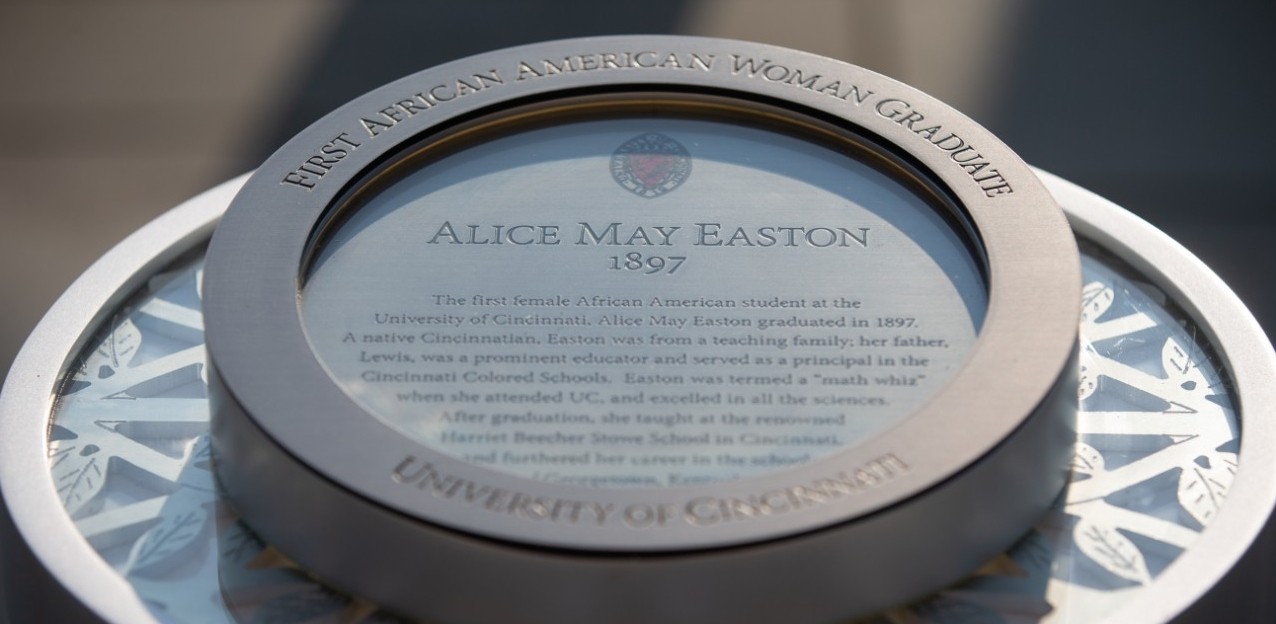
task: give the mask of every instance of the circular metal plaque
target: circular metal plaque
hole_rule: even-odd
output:
[[[1079,275],[1075,245],[1060,212],[1032,172],[988,132],[920,92],[854,66],[789,50],[730,41],[665,37],[619,37],[555,42],[476,56],[411,75],[349,103],[290,141],[245,184],[210,243],[205,288],[215,456],[219,477],[234,505],[268,541],[319,577],[406,614],[448,620],[735,620],[764,617],[822,620],[880,609],[952,581],[1004,547],[1047,507],[1063,485],[1071,440]]]

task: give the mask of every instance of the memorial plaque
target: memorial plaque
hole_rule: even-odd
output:
[[[1075,244],[1059,209],[1029,169],[986,131],[930,97],[860,68],[778,48],[711,39],[620,37],[555,42],[473,57],[411,75],[351,102],[285,145],[244,185],[209,246],[205,289],[215,454],[252,460],[215,464],[231,502],[264,538],[317,576],[397,611],[424,618],[672,620],[833,619],[880,609],[953,581],[1005,547],[1048,507],[1064,484],[1072,437],[1079,267]],[[391,578],[412,578],[450,596],[482,591],[501,597],[485,607],[428,596]],[[579,587],[591,587],[588,604],[569,598]],[[854,588],[829,585],[839,575],[858,579]]]
[[[312,346],[339,385],[370,412],[434,449],[473,463],[538,480],[608,487],[662,487],[731,480],[797,465],[848,447],[904,419],[951,379],[969,354],[984,316],[987,290],[974,249],[928,198],[900,179],[842,151],[768,130],[702,120],[648,117],[569,123],[517,133],[462,150],[405,174],[364,203],[325,239],[302,290],[301,314]]]

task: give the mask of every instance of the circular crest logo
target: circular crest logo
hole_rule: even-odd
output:
[[[622,144],[612,155],[610,167],[613,178],[624,188],[642,197],[653,198],[669,193],[681,185],[689,176],[691,168],[691,157],[687,150],[675,140],[661,133],[649,132],[634,137]]]

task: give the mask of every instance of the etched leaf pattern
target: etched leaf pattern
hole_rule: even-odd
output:
[[[1081,306],[1081,319],[1083,323],[1094,323],[1111,307],[1115,300],[1115,290],[1102,282],[1094,281],[1086,284],[1083,288]]]
[[[1079,401],[1083,401],[1093,395],[1098,389],[1098,375],[1099,367],[1095,365],[1098,357],[1090,343],[1083,341],[1078,356],[1078,387],[1077,392]]]
[[[253,534],[244,528],[240,522],[234,522],[221,534],[219,542],[223,545],[220,552],[220,559],[238,566],[245,565],[260,553],[265,547],[264,543]]]
[[[1107,526],[1089,518],[1082,518],[1073,529],[1073,537],[1078,547],[1084,554],[1110,572],[1122,578],[1142,584],[1150,583],[1151,576],[1141,552],[1132,541],[1113,527]]]
[[[1168,393],[1177,396],[1165,397],[1171,401],[1171,411],[1185,411],[1194,412],[1195,410],[1185,403],[1190,402],[1187,397],[1203,398],[1215,392],[1195,362],[1194,356],[1185,349],[1174,338],[1168,338],[1162,346],[1162,365],[1167,375]]]
[[[141,347],[142,334],[136,325],[129,318],[121,318],[116,321],[105,337],[94,350],[89,352],[75,377],[77,381],[91,381],[109,378],[126,366]]]
[[[1078,441],[1075,445],[1072,463],[1072,469],[1074,473],[1086,475],[1094,475],[1104,472],[1105,468],[1105,462],[1101,453],[1092,446],[1084,442]]]
[[[1207,525],[1213,518],[1221,506],[1233,481],[1238,466],[1238,457],[1235,453],[1214,451],[1184,466],[1178,483],[1177,494],[1181,506],[1201,525]]]
[[[152,575],[164,573],[168,568],[179,564],[196,550],[204,546],[202,538],[211,517],[208,507],[195,501],[191,504],[180,504],[184,501],[176,499],[197,497],[196,493],[183,490],[171,497],[165,506],[175,509],[173,513],[162,514],[158,523],[145,532],[132,548],[124,568],[126,574]]]
[[[92,503],[96,501],[106,482],[108,455],[100,446],[85,439],[85,435],[74,439],[55,442],[51,447],[50,461],[52,474],[60,499],[71,517],[76,517]]]

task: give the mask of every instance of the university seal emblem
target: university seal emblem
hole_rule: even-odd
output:
[[[683,146],[671,138],[659,133],[650,132],[639,135],[625,142],[613,153],[610,164],[612,176],[622,187],[642,197],[653,198],[673,191],[688,178],[691,170],[691,156]]]

